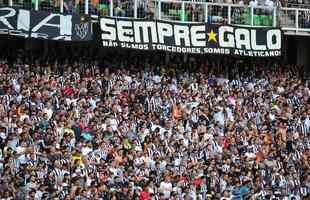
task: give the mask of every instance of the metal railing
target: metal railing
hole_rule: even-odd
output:
[[[213,3],[208,0],[7,0],[0,0],[0,6],[9,6],[27,9],[53,12],[68,13],[76,13],[80,14],[91,15],[95,18],[100,15],[103,16],[135,18],[141,18],[156,19],[183,22],[202,22],[222,24],[228,24],[242,26],[265,27],[281,27],[283,30],[299,32],[310,32],[310,9],[298,8],[254,6],[226,3]],[[232,1],[226,0],[222,2],[230,2]]]
[[[262,6],[253,7],[241,5],[230,4],[208,3],[194,2],[178,1],[164,0],[160,0],[158,11],[158,19],[187,22],[203,22],[224,24],[228,24],[250,26],[277,26],[276,16],[277,10],[275,7],[273,8],[262,7]]]
[[[286,8],[281,8],[280,11],[279,23],[283,30],[286,31],[305,32],[310,32],[310,9],[306,9]]]

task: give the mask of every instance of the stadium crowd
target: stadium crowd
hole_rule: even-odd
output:
[[[166,63],[163,57],[114,56],[102,62],[90,62],[83,59],[77,59],[72,62],[51,60],[47,62],[33,61],[22,56],[14,60],[1,59],[0,68],[0,199],[72,199],[76,200],[85,199],[195,200],[216,199],[270,199],[274,197],[293,197],[297,199],[305,199],[310,193],[309,159],[310,137],[310,96],[309,83],[303,79],[302,70],[295,66],[256,62],[251,64],[231,59],[224,59],[220,61],[192,58],[183,66],[178,56],[173,57]]]

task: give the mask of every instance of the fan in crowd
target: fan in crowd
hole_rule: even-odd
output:
[[[101,66],[90,66],[77,62],[70,66],[55,62],[49,65],[32,64],[27,61],[16,63],[3,60],[0,66],[0,193],[2,199],[72,199],[76,200],[83,199],[195,200],[216,199],[270,199],[276,197],[288,197],[292,199],[306,198],[310,194],[309,157],[310,139],[310,92],[308,83],[300,75],[300,70],[292,66],[281,67],[277,65],[263,67],[257,63],[244,73],[238,72],[238,62],[234,64],[228,75],[221,72],[222,66],[207,61],[196,65],[198,70],[190,71],[173,64],[159,65],[151,62],[138,66],[131,64],[122,68],[120,63],[113,63],[120,68]]]

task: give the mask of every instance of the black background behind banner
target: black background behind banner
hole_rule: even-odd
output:
[[[53,14],[48,12],[42,11],[32,11],[15,8],[7,7],[2,7],[0,10],[0,16],[5,18],[8,23],[4,23],[2,19],[0,22],[0,34],[5,35],[5,34],[23,37],[27,38],[44,39],[53,40],[76,41],[87,41],[92,40],[92,26],[90,17],[81,17],[75,14],[71,15],[57,14]],[[37,30],[33,30],[36,26],[40,28]],[[60,18],[64,19],[66,20],[60,20]]]
[[[241,56],[266,57],[281,56],[281,44],[282,34],[280,29],[270,28],[251,28],[232,26],[221,26],[213,24],[199,23],[184,23],[161,21],[154,21],[146,20],[148,21],[129,19],[121,19],[105,17],[100,19],[114,20],[114,25],[106,24],[109,28],[114,28],[116,33],[115,39],[111,40],[106,38],[106,36],[110,37],[109,30],[101,30],[102,27],[95,29],[95,39],[101,43],[101,46],[108,47],[118,47],[135,49],[146,50],[160,50],[181,53],[191,53],[204,54],[206,53],[215,54],[234,55]],[[166,36],[163,43],[148,41],[150,42],[136,42],[134,23],[137,22],[144,22],[146,23],[151,22],[157,24],[156,27],[158,27],[158,23],[168,24],[174,28],[176,26],[187,27],[190,31],[192,27],[203,26],[203,31],[197,33],[206,34],[202,46],[196,46],[191,44],[186,46],[184,40],[180,40],[182,45],[177,45],[175,39],[176,32],[171,36]],[[134,42],[124,41],[120,40],[118,30],[117,23],[124,23],[122,22],[132,24],[132,27],[124,27],[128,30],[129,28],[133,33],[132,37]],[[242,34],[238,40],[237,37],[237,32],[248,32],[249,34],[247,43],[248,47],[238,43],[239,39],[246,40]],[[229,36],[234,38],[230,40],[235,44],[232,46],[223,46],[223,42],[219,41],[220,37],[225,38],[222,40],[226,41]],[[219,29],[228,28],[232,29],[232,32],[219,33]],[[277,42],[278,46],[274,48],[269,48],[268,44],[272,44]],[[189,41],[196,33],[189,31]],[[265,46],[266,50],[258,50],[257,47],[262,45]],[[141,28],[140,31],[140,38],[142,38],[143,33]],[[271,37],[266,37],[272,33],[277,33]],[[151,38],[151,32],[149,29],[148,32],[149,38]],[[156,30],[157,35],[161,35],[160,31]]]
[[[87,16],[82,16],[82,17],[78,15],[74,14],[73,16],[72,14],[72,40],[77,41],[93,40],[93,33],[92,26],[91,17]],[[85,23],[88,25],[86,33],[83,33],[83,29],[80,31],[79,30],[78,32],[77,26],[81,28],[82,25],[85,25]],[[86,34],[85,36],[80,34],[81,31],[82,34]]]
[[[240,27],[224,25],[221,26],[212,24],[200,23],[187,23],[160,21],[102,17],[100,20],[109,20],[114,23],[103,26],[95,31],[94,38],[97,42],[99,46],[108,47],[117,47],[142,50],[156,50],[180,53],[214,54],[261,57],[266,57],[281,56],[281,33],[280,29],[270,28],[262,28]],[[40,12],[7,7],[2,7],[0,10],[0,35],[7,35],[18,36],[26,38],[43,39],[65,41],[89,41],[93,39],[92,29],[92,25],[90,17],[83,17],[76,15],[52,14],[48,12]],[[157,27],[163,24],[171,29],[171,35],[163,35],[163,30]],[[125,32],[131,30],[133,34],[131,40],[123,39],[121,35],[130,36],[128,33],[123,33],[118,30]],[[115,37],[108,39],[106,37],[113,28],[115,31]],[[147,29],[144,25],[148,23],[155,27],[155,32]],[[134,33],[139,29],[133,28],[137,23],[141,23],[138,35]],[[186,35],[180,36],[180,29],[189,31]],[[145,41],[144,35],[148,35],[150,41]],[[159,42],[159,38],[164,38],[164,42]],[[192,31],[198,27],[200,31]],[[125,23],[125,29],[121,28]],[[154,34],[156,39],[154,41]]]

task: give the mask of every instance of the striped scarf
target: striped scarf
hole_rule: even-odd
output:
[[[59,100],[57,96],[54,96],[53,99],[52,103],[53,101],[53,105],[55,110],[59,110],[60,109]]]
[[[191,119],[193,123],[198,123],[199,118],[197,113],[193,113]]]
[[[100,159],[106,160],[107,156],[107,155],[106,151],[102,149],[98,149],[91,153],[90,158],[91,161],[97,161],[96,156],[99,156]]]
[[[151,80],[147,79],[145,79],[144,82],[144,87],[149,90],[152,90],[154,86],[153,82]]]
[[[301,196],[305,197],[310,194],[309,187],[304,186],[306,187],[302,187],[301,186],[300,191]]]
[[[11,108],[9,108],[10,103],[13,99],[11,95],[5,95],[3,96],[3,100],[4,104],[3,102],[5,110],[7,111]]]
[[[63,165],[68,166],[70,164],[70,160],[68,159],[63,159],[59,160],[60,164]]]
[[[58,168],[54,168],[56,169],[52,169],[54,170],[52,171],[54,175],[56,181],[58,177],[59,178],[62,180],[64,178],[65,174],[68,174],[68,172],[64,170]]]
[[[254,112],[251,112],[247,113],[247,116],[249,120],[255,118],[256,118],[257,114]]]
[[[144,106],[145,112],[150,112],[151,111],[150,98],[148,97],[146,97],[144,102]]]
[[[122,80],[122,75],[118,74],[116,75],[114,75],[113,78],[114,81],[118,81]]]
[[[212,148],[214,152],[220,152],[221,147],[220,146],[217,142],[213,140],[212,143]]]
[[[41,179],[41,178],[45,178],[47,174],[44,170],[40,170],[42,171],[37,171],[36,176],[37,174],[37,177]]]
[[[9,163],[11,167],[10,166],[11,170],[11,174],[13,175],[16,175],[20,170],[19,171],[20,163],[17,159],[12,159],[14,160],[10,161],[10,163]]]
[[[26,164],[27,166],[34,167],[37,165],[37,160],[35,160],[31,159],[33,160],[28,160]]]
[[[292,157],[293,161],[299,161],[301,157],[301,155],[299,151],[297,150],[296,150],[293,155]]]
[[[310,134],[310,119],[308,115],[305,120],[300,122],[299,127],[300,132],[304,135]]]
[[[156,112],[160,112],[160,109],[161,101],[160,97],[152,97],[150,100],[149,104],[150,110],[151,111]]]
[[[41,102],[37,104],[37,108],[40,110],[43,110],[45,106],[44,103]]]
[[[235,87],[240,88],[242,84],[243,83],[239,80],[232,80],[231,83],[232,86]]]

